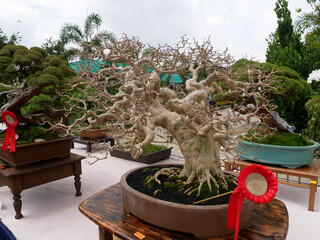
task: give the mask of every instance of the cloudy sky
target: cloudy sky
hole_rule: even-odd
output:
[[[260,61],[265,61],[265,54],[267,46],[266,39],[277,28],[277,19],[274,10],[276,0],[1,0],[0,9],[0,28],[8,35],[18,31],[22,37],[21,44],[28,47],[39,46],[51,37],[57,39],[63,23],[77,23],[82,29],[87,15],[93,12],[101,14],[103,21],[101,29],[111,31],[120,37],[123,33],[139,37],[141,41],[155,45],[162,43],[175,44],[182,35],[201,41],[209,36],[216,49],[222,51],[228,46],[229,51],[236,59],[246,56],[250,58],[254,57]],[[296,9],[301,7],[303,11],[309,11],[310,7],[305,0],[289,0],[289,7],[293,20],[297,17]]]

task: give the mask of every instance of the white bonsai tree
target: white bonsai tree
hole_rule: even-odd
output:
[[[203,183],[207,183],[210,189],[212,184],[227,187],[224,173],[221,169],[220,149],[233,154],[238,142],[237,138],[234,134],[234,126],[240,123],[246,123],[250,125],[252,117],[257,116],[270,125],[276,124],[270,112],[269,102],[266,97],[271,90],[270,80],[274,79],[274,72],[265,73],[255,65],[237,71],[232,67],[233,59],[226,51],[221,53],[213,49],[209,39],[201,43],[195,41],[191,43],[183,37],[175,46],[163,45],[156,47],[148,46],[148,48],[135,37],[131,38],[124,36],[119,40],[114,42],[103,40],[100,46],[91,46],[90,51],[82,54],[88,60],[82,68],[71,89],[82,87],[83,95],[81,99],[68,96],[73,104],[70,112],[78,112],[78,116],[71,125],[67,126],[57,122],[53,127],[63,127],[67,133],[85,128],[93,129],[99,124],[108,129],[116,144],[112,147],[108,146],[106,151],[112,151],[115,147],[131,153],[135,159],[142,154],[142,149],[151,144],[156,135],[155,131],[156,127],[164,128],[176,141],[185,159],[185,164],[179,176],[186,176],[188,182],[199,181],[199,192]],[[159,74],[179,74],[187,79],[183,88],[179,90],[163,86]],[[229,111],[220,112],[217,108],[210,112],[208,102],[208,96],[216,93],[232,103]],[[112,86],[120,86],[115,94],[110,93]],[[122,139],[131,137],[132,142],[124,144]],[[158,174],[168,174],[171,170],[164,170]],[[92,65],[99,65],[99,70],[93,70]],[[87,121],[87,126],[82,125]]]

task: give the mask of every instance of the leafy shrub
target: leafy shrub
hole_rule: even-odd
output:
[[[309,120],[307,124],[306,133],[311,138],[316,141],[319,142],[320,140],[320,96],[315,96],[317,97],[314,97],[307,102],[305,106],[307,111],[308,111],[309,116]]]

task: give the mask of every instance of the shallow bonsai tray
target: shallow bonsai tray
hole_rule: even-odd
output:
[[[261,144],[243,141],[242,143],[238,145],[237,152],[240,156],[240,160],[249,160],[254,161],[260,163],[280,165],[284,167],[294,169],[302,166],[311,164],[313,160],[313,154],[316,149],[319,148],[320,144],[314,141],[313,140],[314,144],[310,146],[281,146],[275,145]]]
[[[111,153],[110,151],[111,156],[121,158],[127,160],[138,162],[142,163],[151,164],[155,162],[169,158],[171,154],[171,149],[173,148],[169,148],[165,149],[147,154],[142,154],[139,158],[135,159],[132,158],[131,154],[123,151],[119,149],[114,149]]]
[[[8,152],[0,151],[0,158],[11,165],[12,167],[19,168],[27,166],[29,164],[41,161],[57,158],[67,158],[70,154],[71,145],[73,141],[74,137],[65,137],[67,138],[62,138],[51,140],[34,143],[16,145],[15,152]]]

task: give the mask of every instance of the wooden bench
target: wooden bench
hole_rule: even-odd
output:
[[[0,163],[3,164],[4,168],[0,170],[0,183],[4,184],[10,188],[13,195],[13,205],[16,213],[15,218],[18,219],[22,218],[21,210],[22,204],[21,198],[21,194],[23,190],[37,186],[70,176],[74,176],[75,181],[74,183],[76,191],[76,196],[82,196],[80,191],[81,185],[80,176],[82,172],[81,161],[84,157],[79,155],[73,154],[71,153],[69,157],[61,159],[57,159],[47,160],[35,163],[30,165],[23,168],[14,168],[4,162],[0,160]]]
[[[263,164],[265,166],[269,169],[272,170],[278,180],[278,184],[279,183],[300,187],[309,188],[309,198],[308,211],[314,211],[315,194],[317,189],[318,178],[320,174],[319,166],[320,160],[315,158],[312,164],[295,169],[291,169],[277,166],[273,165]],[[240,172],[243,168],[252,164],[260,164],[257,162],[249,161],[245,161],[238,159],[234,161],[225,161],[225,171],[233,171]],[[294,176],[297,177],[297,180],[290,179],[290,176]],[[301,178],[307,179],[307,182],[301,180]]]

